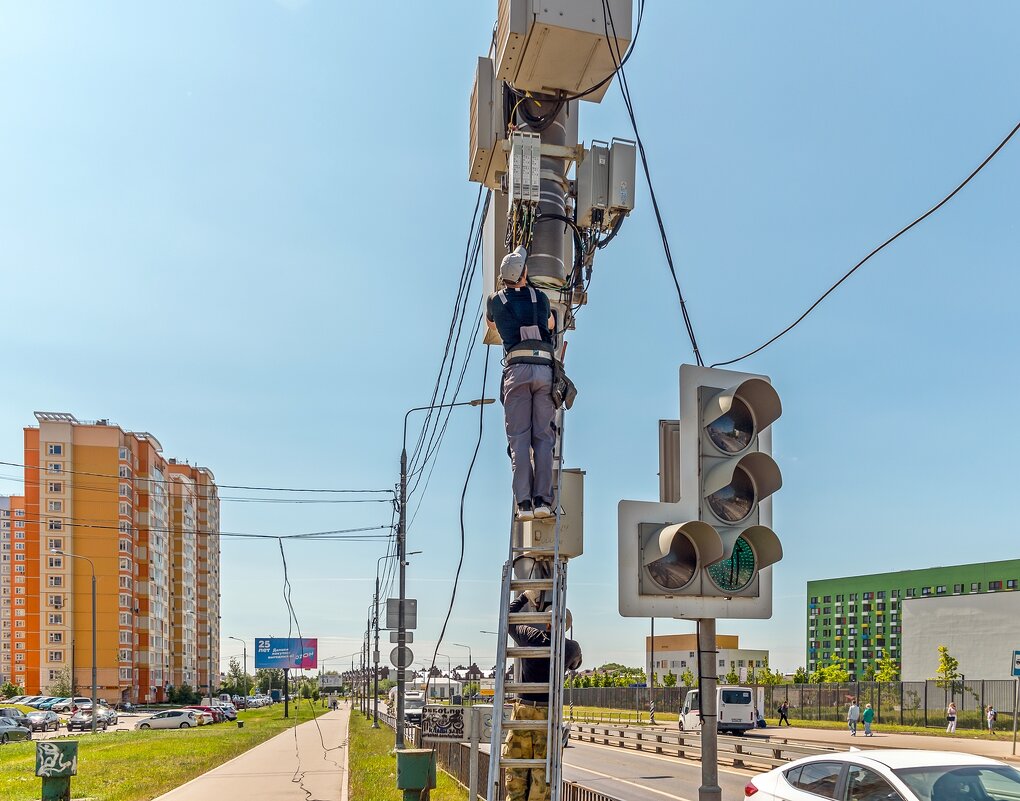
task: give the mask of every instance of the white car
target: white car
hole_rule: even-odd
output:
[[[185,709],[163,711],[142,719],[135,724],[135,729],[183,728],[197,727],[199,723],[194,710]]]
[[[875,749],[806,757],[752,778],[745,787],[745,797],[761,801],[817,801],[820,797],[842,801],[1002,801],[1020,799],[1020,772],[1004,763],[984,757],[961,753],[923,750],[881,750]]]

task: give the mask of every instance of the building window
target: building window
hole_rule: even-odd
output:
[[[120,644],[124,644],[129,645],[132,643],[132,633],[129,631],[119,631],[119,640]]]
[[[1015,579],[1010,579],[1012,580],[1007,580],[1007,589],[1016,589],[1017,587],[1017,580]]]
[[[963,589],[964,585],[962,584],[954,584],[954,588],[953,590],[954,594],[958,594],[963,592]]]
[[[818,596],[814,596],[810,598],[810,603],[814,604],[818,604],[819,600]]]
[[[981,583],[979,582],[974,582],[972,583],[971,584],[971,592],[980,592],[981,590]]]
[[[63,662],[64,656],[64,652],[61,650],[52,650],[48,652],[48,662]]]
[[[48,481],[48,489],[49,493],[55,493],[57,494],[62,493],[63,485],[62,481]]]
[[[119,585],[121,589],[132,589],[132,581],[131,577],[127,576],[119,576]]]
[[[48,613],[48,625],[63,625],[63,613]]]
[[[890,591],[890,594],[892,598],[898,598],[900,595],[900,591],[899,589],[895,589]]]
[[[48,550],[63,550],[63,542],[62,538],[47,538]]]
[[[120,612],[119,615],[119,621],[120,625],[125,626],[130,626],[132,622],[132,617],[131,613],[127,612]]]
[[[921,591],[923,597],[924,596],[929,596],[931,593],[931,587],[923,587]]]
[[[844,595],[837,595],[836,598],[836,602],[841,604],[844,600]]]
[[[131,600],[131,596],[127,594],[119,594],[119,606],[123,608],[131,608],[132,605]]]
[[[47,578],[47,586],[52,587],[63,587],[63,577],[59,575],[49,575]]]
[[[49,444],[47,450],[48,455],[53,456],[57,456],[62,455],[62,444]]]
[[[58,513],[63,511],[62,501],[58,500],[49,500],[47,503],[47,508],[49,512],[53,512]]]
[[[1002,581],[990,581],[988,585],[989,591],[996,591],[1002,589]]]
[[[47,472],[56,474],[62,472],[62,463],[58,462],[48,462],[47,465]]]
[[[63,596],[59,595],[47,595],[47,605],[59,609],[63,607]]]
[[[131,513],[130,504],[125,502],[119,502],[119,514],[123,516],[129,516]]]
[[[131,489],[130,485],[126,484],[119,484],[119,493],[121,497],[131,497]]]
[[[858,597],[857,593],[854,593],[850,594],[850,601],[856,601]]]
[[[826,603],[831,603],[831,597],[830,595],[826,595],[825,597],[824,595],[823,602]]]
[[[945,585],[938,585],[936,588],[936,594],[945,594],[947,589]]]
[[[120,460],[124,461],[128,459],[128,449],[125,447],[120,447],[118,455]]]
[[[125,539],[119,539],[119,551],[121,552],[130,553],[132,549],[130,541]]]
[[[63,640],[63,632],[49,632],[48,637],[48,642],[51,644],[62,644]]]
[[[908,588],[906,591],[906,597],[910,598],[911,597],[915,597],[916,593],[916,590],[912,588]]]
[[[868,601],[872,599],[873,595],[871,591],[863,593],[863,599],[864,601]]]
[[[62,530],[62,520],[58,519],[49,519],[47,527],[49,531],[58,531]]]
[[[62,556],[48,556],[48,567],[52,569],[60,569],[63,567]]]

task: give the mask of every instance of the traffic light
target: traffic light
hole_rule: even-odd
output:
[[[660,474],[663,503],[622,501],[619,508],[620,614],[627,616],[767,618],[771,616],[771,566],[782,558],[782,545],[771,527],[771,496],[782,487],[782,474],[771,456],[771,426],[782,414],[781,400],[765,376],[685,365],[680,370],[680,424],[661,423]],[[677,436],[680,443],[664,441]]]

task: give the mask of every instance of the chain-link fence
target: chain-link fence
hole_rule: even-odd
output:
[[[790,718],[811,721],[843,721],[851,698],[857,698],[862,709],[870,703],[875,711],[875,723],[945,728],[948,703],[955,702],[957,707],[957,729],[982,729],[986,727],[985,709],[991,705],[997,712],[996,727],[1001,730],[1012,729],[1015,683],[1008,680],[965,680],[944,687],[938,682],[853,682],[834,684],[783,684],[764,687],[764,716],[769,720],[778,718],[777,708],[784,702],[788,704]],[[564,698],[565,714],[570,705],[644,713],[646,718],[650,702],[654,700],[656,712],[679,712],[688,688],[592,687],[566,689]]]

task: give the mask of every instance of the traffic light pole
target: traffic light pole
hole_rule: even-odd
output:
[[[721,788],[718,782],[718,725],[716,620],[712,618],[703,618],[698,621],[699,679],[702,726],[701,739],[702,784],[699,788],[699,801],[721,801]]]

